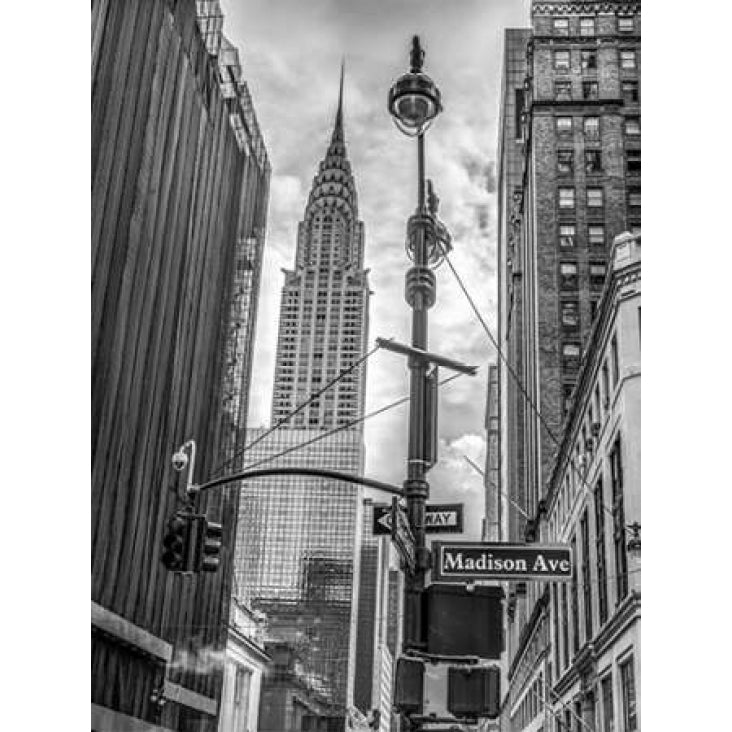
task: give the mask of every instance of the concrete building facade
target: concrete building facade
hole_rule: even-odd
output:
[[[538,532],[541,542],[571,545],[576,569],[571,582],[546,585],[535,604],[534,623],[525,625],[524,641],[514,654],[508,703],[513,729],[640,731],[640,680],[641,658],[640,625],[640,559],[627,549],[641,523],[640,461],[641,457],[640,409],[640,353],[641,337],[640,234],[617,236],[611,255],[610,268],[571,401],[565,432],[550,479]]]
[[[171,468],[171,454],[190,438],[197,444],[196,478],[210,475],[233,454],[242,436],[250,369],[245,335],[252,332],[256,311],[270,172],[265,148],[235,50],[222,35],[219,2],[155,0],[116,2],[96,0],[92,3],[91,135],[92,533],[92,730],[216,730],[222,690],[238,491],[235,487],[196,497],[195,510],[224,527],[219,571],[186,577],[167,571],[160,560],[167,522],[181,506],[174,490],[182,476]]]
[[[263,646],[263,616],[254,613],[235,599],[232,600],[225,656],[225,665],[223,686],[219,718],[218,732],[255,732],[258,727],[259,705],[262,679],[272,660],[266,653]]]

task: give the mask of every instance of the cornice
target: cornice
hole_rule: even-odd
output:
[[[582,2],[567,2],[563,0],[544,0],[540,2],[533,2],[531,11],[532,15],[556,15],[563,16],[568,15],[602,13],[627,15],[632,14],[640,14],[641,8],[641,2],[614,2],[606,0],[593,2],[589,0]]]

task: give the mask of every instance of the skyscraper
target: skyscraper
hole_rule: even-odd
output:
[[[92,608],[92,730],[216,730],[224,668],[209,661],[225,650],[238,494],[233,488],[197,496],[195,509],[224,526],[222,562],[217,573],[185,577],[166,570],[161,561],[166,523],[181,505],[172,490],[182,477],[171,467],[171,454],[188,438],[197,443],[196,476],[209,476],[236,446],[249,375],[246,335],[254,320],[269,181],[269,162],[235,49],[223,38],[219,2],[140,0],[118,3],[96,0],[92,4]]]
[[[550,479],[581,364],[605,282],[608,254],[615,235],[640,228],[640,2],[533,0],[531,11],[532,28],[506,31],[499,153],[499,342],[508,363],[499,362],[500,446],[500,487],[507,492],[508,540],[516,541],[544,539],[542,525]],[[556,679],[547,651],[549,618],[547,585],[535,583],[513,583],[508,599],[509,710],[513,729],[524,729],[542,712],[542,696]]]
[[[331,729],[343,729],[347,706],[352,705],[362,516],[362,489],[331,480],[305,477],[280,477],[247,482],[242,492],[236,562],[237,591],[244,600],[268,614],[269,645],[276,660],[277,673],[264,682],[260,730],[301,729],[300,724],[324,723]],[[320,467],[356,474],[363,472],[364,456],[362,425],[348,425],[364,413],[365,363],[355,366],[366,353],[369,293],[367,271],[363,269],[363,224],[358,218],[357,195],[346,152],[343,124],[343,73],[331,142],[315,176],[298,234],[295,268],[286,272],[282,296],[271,422],[277,424],[342,372],[352,369],[342,379],[273,431],[251,430],[246,460],[249,465]]]

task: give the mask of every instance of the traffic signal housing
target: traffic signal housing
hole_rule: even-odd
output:
[[[457,718],[469,717],[473,718],[484,717],[495,720],[500,714],[500,671],[498,667],[449,667],[448,672],[448,693],[447,708]]]
[[[419,660],[400,656],[397,661],[394,695],[394,706],[398,708],[401,713],[408,714],[415,714],[422,713],[424,701],[424,663]]]
[[[163,545],[162,562],[169,571],[180,572],[186,572],[193,571],[193,565],[191,549],[191,516],[177,513],[168,521],[166,533],[163,539]]]
[[[223,529],[221,524],[207,521],[205,517],[201,517],[200,526],[198,552],[196,569],[199,571],[216,572],[220,566],[222,545],[223,541]]]

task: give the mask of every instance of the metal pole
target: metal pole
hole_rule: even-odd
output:
[[[410,375],[410,402],[407,477],[404,486],[406,497],[408,521],[414,537],[416,562],[414,570],[406,572],[405,591],[404,639],[405,650],[423,648],[422,596],[425,586],[426,563],[425,518],[425,506],[429,491],[429,485],[425,477],[427,468],[424,452],[426,419],[425,410],[425,382],[428,365],[424,359],[411,357],[409,361]],[[412,347],[427,351],[428,343],[428,308],[430,303],[417,288],[407,300],[412,306]],[[418,166],[418,191],[417,216],[426,215],[425,194],[424,135],[420,133],[417,138]],[[427,249],[426,232],[423,225],[412,227],[414,267],[418,269],[427,267]]]

